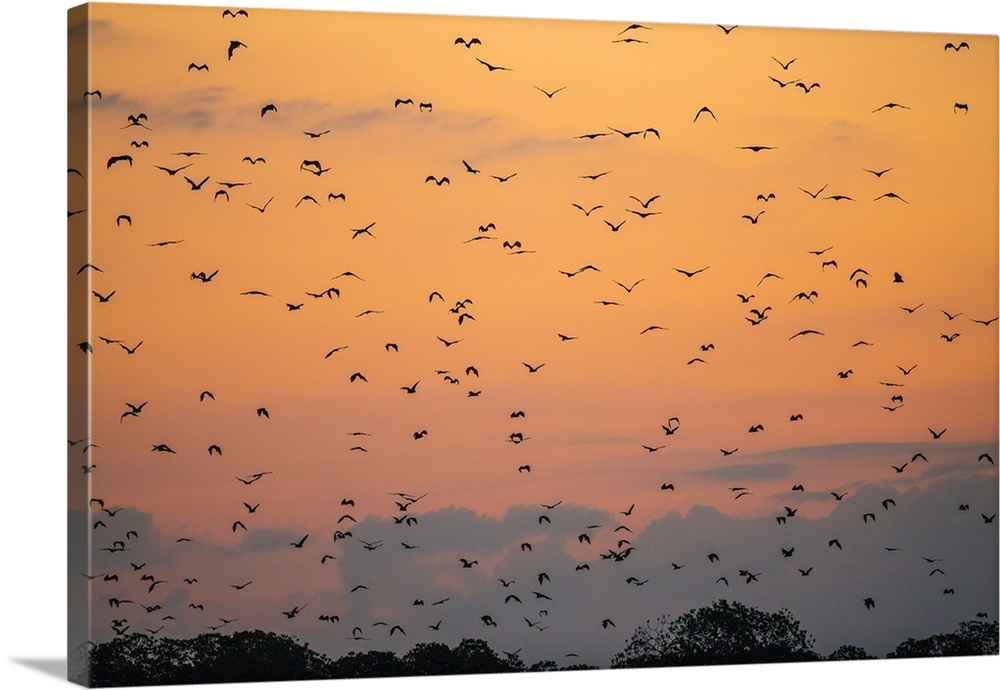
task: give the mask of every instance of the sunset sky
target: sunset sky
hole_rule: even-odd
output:
[[[997,513],[997,42],[996,36],[775,29],[609,22],[249,10],[249,17],[221,17],[221,8],[96,5],[87,24],[70,22],[70,50],[90,40],[90,73],[83,90],[70,78],[69,117],[89,118],[90,161],[69,158],[70,217],[69,288],[89,314],[89,328],[69,331],[68,358],[88,362],[91,379],[89,425],[72,422],[69,453],[71,485],[90,463],[89,492],[117,515],[90,507],[91,574],[117,573],[119,582],[91,581],[92,640],[111,638],[110,620],[127,616],[133,630],[159,629],[164,610],[176,616],[158,635],[190,636],[231,617],[223,631],[259,628],[293,634],[331,655],[477,637],[533,661],[568,657],[605,667],[638,624],[724,598],[796,615],[823,653],[853,643],[882,656],[905,638],[947,631],[981,611],[997,618],[997,528],[980,517]],[[622,561],[602,559],[624,536],[635,550]],[[133,599],[158,611],[108,607],[109,597]],[[946,578],[928,578],[928,558],[940,558]],[[377,621],[403,625],[407,636],[390,638]],[[70,513],[88,512],[71,490]],[[166,582],[148,592],[143,572]],[[101,550],[126,539],[127,552]],[[740,568],[762,575],[744,584]]]

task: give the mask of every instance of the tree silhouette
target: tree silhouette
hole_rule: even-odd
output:
[[[306,680],[331,677],[330,660],[288,636],[258,631],[242,631],[226,636],[216,633],[200,635],[191,639],[156,638],[146,634],[131,634],[117,637],[110,641],[90,648],[86,658],[87,684],[94,687],[134,685],[162,685],[254,681]]]
[[[862,647],[854,645],[846,644],[839,647],[825,657],[825,660],[834,661],[861,660],[865,660],[876,659],[877,657],[871,655]]]
[[[505,673],[525,670],[524,664],[514,655],[513,659],[503,659],[483,640],[465,638],[453,649],[454,662],[457,673]]]
[[[122,685],[164,685],[173,683],[172,675],[164,660],[173,658],[174,649],[168,640],[155,638],[144,634],[133,634],[116,637],[108,642],[93,646],[87,651],[84,662],[85,671],[84,684],[94,687]]]
[[[403,658],[403,663],[408,667],[408,671],[414,675],[431,675],[457,673],[457,671],[450,670],[452,658],[451,648],[446,644],[438,642],[424,642],[416,644]]]
[[[351,652],[334,661],[288,635],[252,630],[228,634],[212,633],[186,639],[160,638],[142,633],[123,634],[103,643],[80,646],[80,670],[69,680],[90,687],[138,686],[350,678],[364,678],[596,669],[583,663],[563,666],[546,659],[527,666],[515,651],[500,655],[483,640],[466,638],[454,647],[438,642],[419,642],[401,657],[390,651]],[[611,668],[790,662],[802,661],[874,659],[861,646],[843,645],[824,658],[813,651],[813,639],[785,609],[773,614],[739,603],[720,600],[706,607],[689,611],[674,619],[664,616],[639,627],[627,641],[625,649],[613,658]],[[955,631],[919,640],[909,637],[888,658],[987,655],[998,655],[998,623],[978,620],[963,622]]]
[[[407,667],[395,653],[386,651],[369,651],[360,653],[352,652],[332,662],[331,668],[332,672],[330,677],[337,678],[369,678],[402,676],[407,674]]]
[[[176,682],[212,683],[260,681],[301,680],[326,678],[330,676],[329,659],[309,649],[307,644],[300,643],[290,636],[258,631],[239,631],[227,636],[217,634],[202,634],[190,641],[190,657],[197,662],[190,682],[186,678]]]
[[[735,602],[719,600],[709,606],[690,611],[673,620],[662,617],[637,629],[627,643],[625,649],[612,659],[612,668],[724,664],[770,663],[819,660],[819,656],[812,650],[813,638],[803,630],[787,610],[770,613]]]
[[[998,633],[1000,629],[997,621],[991,622],[975,620],[962,622],[956,630],[950,633],[937,634],[920,640],[909,638],[897,646],[896,650],[888,654],[886,658],[904,658],[954,656],[998,655]]]

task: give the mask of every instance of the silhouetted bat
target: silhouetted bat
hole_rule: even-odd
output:
[[[799,80],[795,80],[786,82],[783,82],[773,77],[769,76],[772,81],[779,85],[779,87],[783,88],[787,86],[799,83]]]
[[[687,277],[690,278],[710,268],[710,266],[706,266],[706,267],[692,271],[676,268],[672,269],[680,273],[681,273]]]
[[[242,47],[246,48],[247,46],[243,43],[237,40],[231,40],[227,52],[228,58],[230,61],[234,53],[237,48]]]
[[[109,158],[107,162],[107,168],[109,168],[116,163],[121,162],[127,162],[131,168],[132,166],[133,160],[130,155],[117,155]]]
[[[647,128],[643,130],[625,131],[620,130],[609,126],[608,128],[621,135],[627,139],[640,133],[645,139],[648,132],[654,135],[659,139],[659,132],[653,128]]]
[[[904,199],[895,193],[890,191],[885,193],[874,199],[874,202],[883,198],[896,199],[908,204],[908,202]]]
[[[513,71],[509,68],[493,65],[478,58],[475,59],[482,64],[487,67],[490,72],[498,70],[509,71]]]
[[[170,176],[175,176],[179,172],[193,165],[193,162],[175,169],[171,169],[163,166],[154,165],[154,167],[161,170],[165,172]]]
[[[702,113],[706,113],[712,117],[716,122],[718,121],[714,113],[706,106],[702,106],[696,114],[696,115],[693,121],[696,122]]]
[[[533,86],[544,94],[550,99],[557,93],[567,87],[560,87],[550,92],[537,86]]]
[[[268,206],[273,199],[273,195],[261,208],[252,204],[245,204],[263,214]]]
[[[892,102],[889,102],[872,111],[874,113],[880,111],[884,109],[892,109],[896,108],[911,109],[907,106]]]

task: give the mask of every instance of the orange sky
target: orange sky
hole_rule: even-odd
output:
[[[103,91],[100,101],[69,93],[70,109],[90,114],[91,161],[69,161],[86,172],[90,193],[86,215],[69,220],[89,231],[90,261],[103,271],[69,275],[71,288],[116,294],[104,304],[90,297],[91,427],[69,430],[94,441],[92,495],[153,515],[157,531],[228,547],[246,492],[234,477],[274,470],[254,491],[268,509],[258,528],[332,530],[344,496],[357,498],[356,516],[386,517],[386,492],[428,493],[426,509],[464,508],[499,519],[512,507],[561,500],[614,514],[635,502],[638,525],[699,505],[748,518],[781,509],[789,476],[761,474],[750,499],[735,504],[727,486],[743,482],[782,449],[860,443],[926,444],[929,428],[949,430],[938,442],[995,449],[997,441],[997,325],[972,322],[997,317],[997,37],[967,37],[974,50],[942,51],[951,36],[775,29],[656,25],[634,30],[605,22],[559,22],[252,10],[250,18],[220,18],[220,9],[90,5],[90,88]],[[820,469],[805,452],[789,461],[793,478],[830,490],[892,479],[891,461],[874,451]],[[819,519],[837,507],[817,500],[802,509]],[[685,485],[665,504],[657,488],[669,480]],[[470,319],[460,325],[449,309],[465,298]],[[329,171],[318,177],[299,165],[317,159]],[[100,336],[142,346],[132,356]],[[767,320],[751,326],[749,310],[767,308]],[[215,198],[220,182],[247,183]],[[483,41],[469,50],[453,42],[457,36]],[[133,166],[105,162],[122,153],[133,156]],[[809,91],[770,78],[820,84]],[[510,256],[504,243],[518,241],[526,253]],[[855,268],[866,271],[867,288],[850,278]],[[674,435],[662,431],[672,416],[681,420]],[[210,283],[189,276],[219,270]],[[137,418],[121,414],[148,400]],[[340,297],[312,298],[332,286]],[[150,452],[163,442],[177,455]],[[566,276],[589,263],[601,269]],[[226,59],[233,39],[246,43]],[[489,71],[478,59],[510,69]],[[373,237],[351,233],[370,224]],[[141,111],[144,126],[126,126]],[[813,302],[793,297],[816,290]]]

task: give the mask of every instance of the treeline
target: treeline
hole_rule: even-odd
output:
[[[100,687],[334,679],[567,670],[594,668],[582,665],[560,665],[552,661],[541,661],[528,666],[515,654],[499,655],[481,639],[465,639],[453,647],[437,642],[418,643],[403,656],[387,651],[353,652],[334,660],[287,635],[255,630],[228,634],[208,633],[187,639],[158,638],[144,633],[125,634],[105,643],[85,646],[80,663],[81,670],[69,680],[90,687]]]
[[[390,651],[353,652],[334,660],[287,635],[255,630],[228,634],[208,633],[187,639],[160,638],[140,633],[124,634],[104,643],[86,645],[79,660],[80,671],[69,679],[84,686],[100,687],[334,679],[595,669],[581,664],[567,666],[548,660],[526,665],[516,652],[498,654],[482,639],[465,639],[453,647],[437,642],[419,643],[402,656]],[[675,618],[661,617],[638,628],[610,664],[616,668],[874,659],[863,647],[844,645],[825,656],[814,651],[812,638],[785,609],[773,614],[723,599]],[[902,642],[886,658],[998,655],[998,623],[979,619],[961,623],[955,631]]]
[[[843,645],[825,657],[814,650],[814,639],[786,609],[776,612],[767,612],[736,602],[718,600],[709,606],[692,610],[674,619],[661,617],[638,628],[628,640],[624,649],[613,658],[611,668],[680,666],[726,664],[747,664],[876,659],[861,646]],[[955,631],[921,639],[909,638],[897,646],[886,658],[998,655],[998,623],[977,618],[960,624]]]

